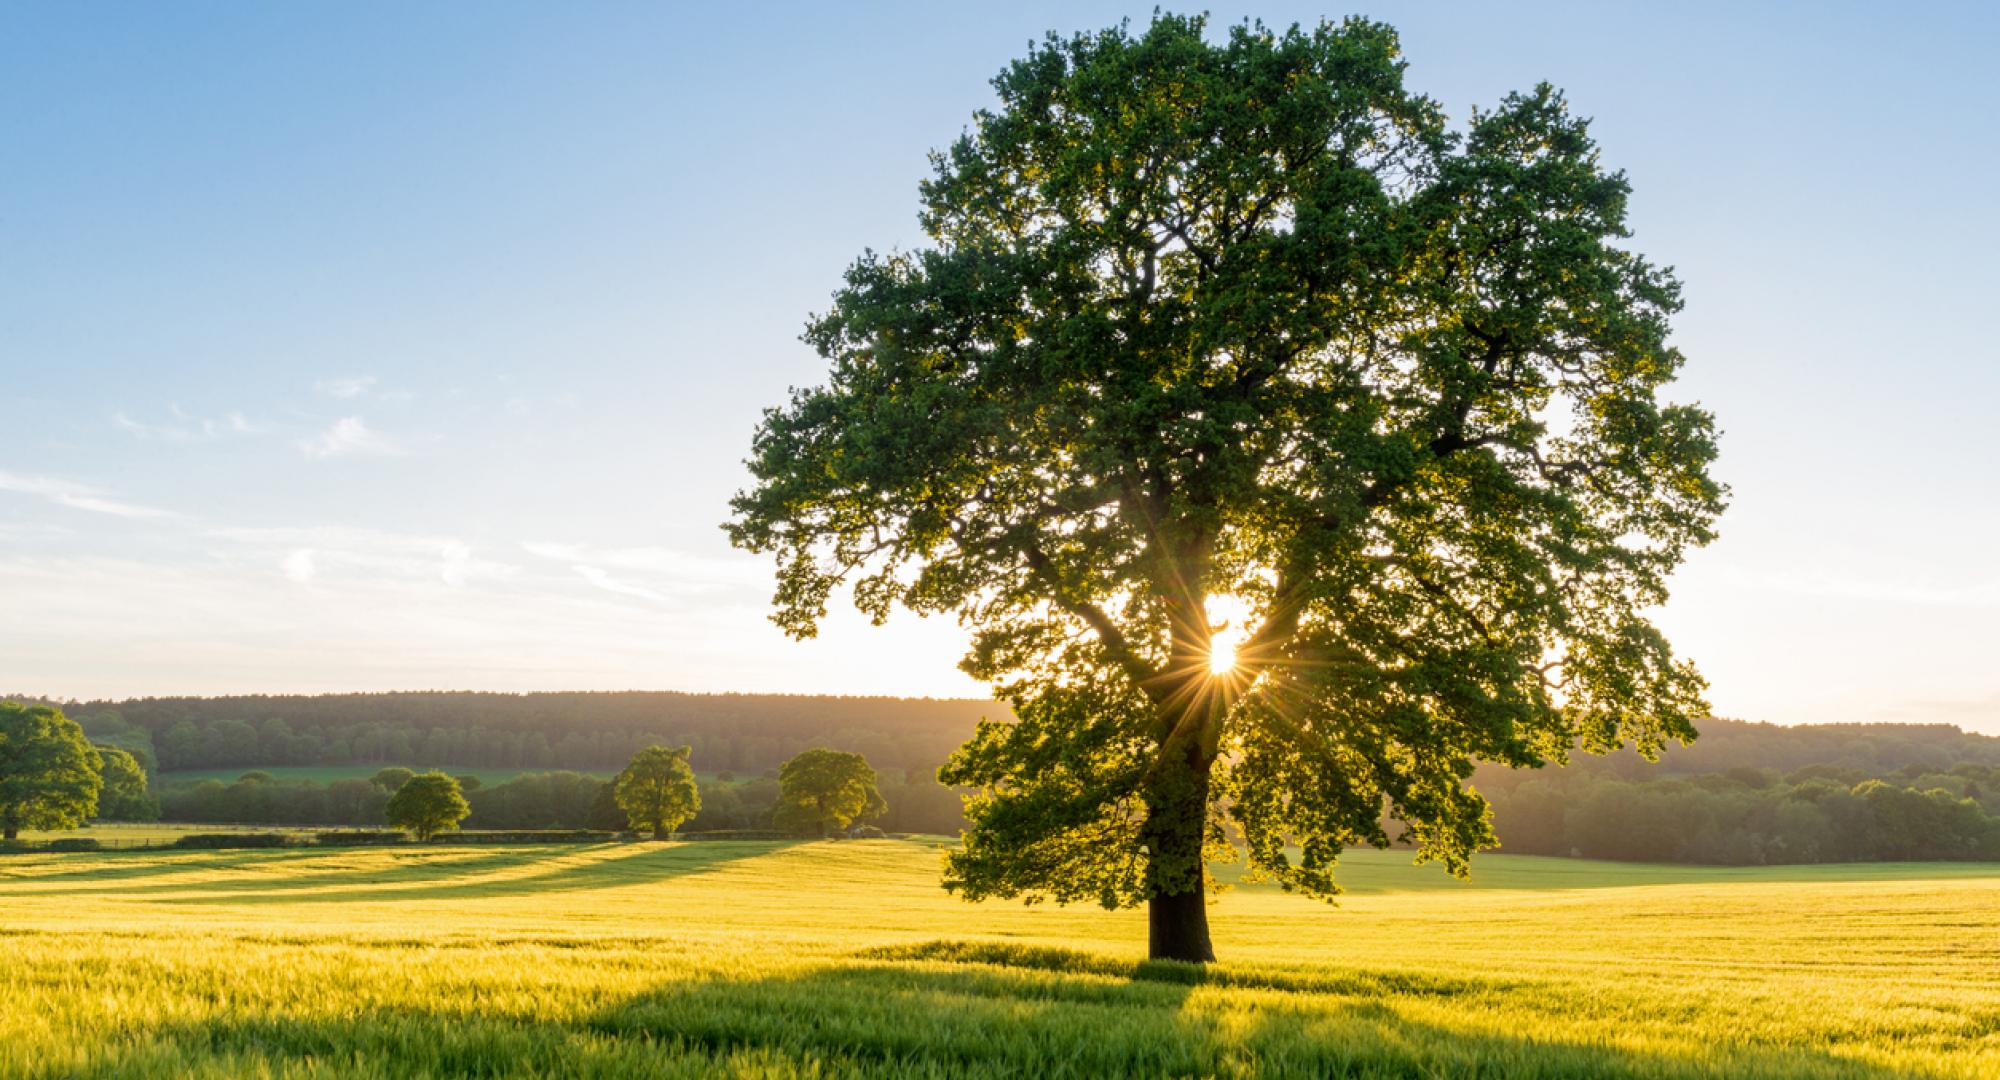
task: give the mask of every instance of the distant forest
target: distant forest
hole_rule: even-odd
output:
[[[800,750],[819,745],[860,752],[881,771],[890,813],[878,824],[895,831],[953,832],[959,823],[954,796],[934,782],[934,770],[982,718],[1007,719],[1006,706],[985,701],[653,692],[499,694],[468,691],[58,702],[98,743],[130,749],[149,767],[164,771],[323,765],[401,765],[475,774],[482,768],[538,771],[473,793],[473,827],[590,827],[600,783],[577,773],[614,771],[650,742],[693,746],[692,763],[704,776],[704,813],[689,828],[764,828],[776,785],[766,775]],[[1711,718],[1699,724],[1703,737],[1650,763],[1627,751],[1603,757],[1577,754],[1567,768],[1523,770],[1481,766],[1472,783],[1490,800],[1503,851],[1627,860],[1747,865],[1872,860],[2000,860],[2000,740],[1941,725],[1772,725]],[[169,774],[157,791],[168,820],[370,825],[383,797],[363,781],[176,784]]]
[[[1653,764],[1627,750],[1607,756],[1575,755],[1567,767],[1522,771],[1482,765],[1472,782],[1492,803],[1495,830],[1509,853],[1564,855],[1631,861],[1741,865],[1866,861],[2000,860],[2000,738],[1968,733],[1950,725],[1850,724],[1783,726],[1709,718],[1698,725],[1702,737],[1689,746],[1672,746]]]
[[[1001,704],[968,700],[649,692],[571,692],[516,694],[477,692],[405,692],[337,695],[144,698],[119,701],[55,702],[89,731],[123,728],[142,732],[157,769],[171,771],[260,766],[376,764],[470,768],[616,770],[637,750],[654,742],[692,746],[697,770],[760,773],[813,746],[833,746],[861,753],[879,768],[934,770],[984,716],[1010,716]]]

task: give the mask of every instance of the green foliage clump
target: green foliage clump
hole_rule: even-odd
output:
[[[102,785],[102,759],[79,725],[54,706],[0,700],[0,836],[12,841],[24,829],[48,830],[73,828],[95,814]]]
[[[879,816],[888,808],[877,788],[878,774],[859,753],[819,748],[803,751],[779,770],[780,797],[772,821],[781,830],[824,836],[828,828],[843,829],[856,821]]]
[[[701,808],[701,797],[689,760],[692,751],[690,746],[670,747],[655,745],[638,751],[613,783],[614,799],[633,827],[650,831],[655,839],[664,839]]]
[[[470,812],[470,808],[455,778],[442,772],[433,771],[412,776],[391,795],[385,809],[388,824],[408,831],[416,840],[425,841],[442,832],[457,828]]]
[[[127,750],[101,745],[96,748],[100,758],[102,786],[96,815],[99,819],[114,821],[154,821],[160,818],[160,805],[149,789],[148,777],[139,759]]]
[[[585,817],[584,826],[591,829],[616,833],[628,831],[633,827],[629,816],[623,807],[618,804],[616,783],[610,783],[599,786]]]
[[[558,771],[523,773],[504,782],[467,793],[473,814],[467,819],[467,825],[485,829],[528,829],[594,827],[588,817],[610,785],[600,779],[572,771]]]

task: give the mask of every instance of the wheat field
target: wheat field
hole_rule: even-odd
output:
[[[1143,964],[1143,914],[958,902],[936,886],[941,840],[13,855],[0,860],[0,1075],[28,1077],[332,1076],[735,1076],[2000,1077],[2000,867],[1957,864],[1718,870],[1485,856],[1465,886],[1398,853],[1357,852],[1342,864],[1351,892],[1334,908],[1253,885],[1230,889],[1211,910],[1220,965]]]

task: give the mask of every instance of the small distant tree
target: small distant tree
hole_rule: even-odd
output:
[[[100,745],[95,748],[101,760],[100,776],[102,783],[96,816],[103,819],[130,821],[155,821],[161,816],[158,801],[150,794],[146,772],[135,755],[122,749]]]
[[[101,756],[90,744],[80,726],[54,707],[0,701],[0,835],[9,840],[16,839],[21,829],[73,829],[96,812],[101,786]]]
[[[391,795],[386,808],[387,820],[394,827],[409,831],[419,841],[428,840],[440,832],[454,829],[471,811],[456,779],[442,772],[434,771],[412,776]]]
[[[468,793],[480,790],[483,786],[483,782],[479,776],[470,774],[456,776],[463,792]]]
[[[795,756],[779,770],[780,796],[772,819],[778,828],[824,836],[829,825],[843,829],[856,821],[877,816],[888,809],[877,788],[878,775],[861,754],[815,747]]]
[[[653,745],[639,751],[614,781],[614,797],[633,827],[650,830],[655,839],[663,839],[701,808],[700,794],[689,761],[691,746],[673,748]]]
[[[399,790],[417,774],[409,768],[395,766],[382,768],[372,778],[372,782],[392,794]]]

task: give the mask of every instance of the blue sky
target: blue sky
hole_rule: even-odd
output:
[[[940,5],[44,4],[0,6],[0,598],[0,689],[68,695],[406,688],[655,688],[976,694],[954,667],[961,636],[951,624],[840,618],[813,644],[790,643],[763,620],[767,568],[728,550],[718,529],[759,411],[821,370],[796,334],[862,249],[918,245],[914,195],[926,158],[992,97],[986,81],[1032,37],[1145,19],[1149,4]],[[1402,29],[1413,83],[1458,116],[1544,78],[1561,86],[1634,185],[1635,245],[1686,279],[1684,395],[1716,409],[1726,433],[1721,471],[1736,491],[1720,542],[1692,560],[1661,620],[1710,676],[1720,713],[1776,721],[1940,720],[2000,732],[2000,576],[1991,559],[2000,513],[1990,415],[2000,384],[1989,296],[2000,218],[1991,203],[2000,21],[1973,4],[1890,13],[1872,6],[1366,4],[1340,7],[1213,5],[1218,23],[1254,13],[1275,24],[1368,13]]]

